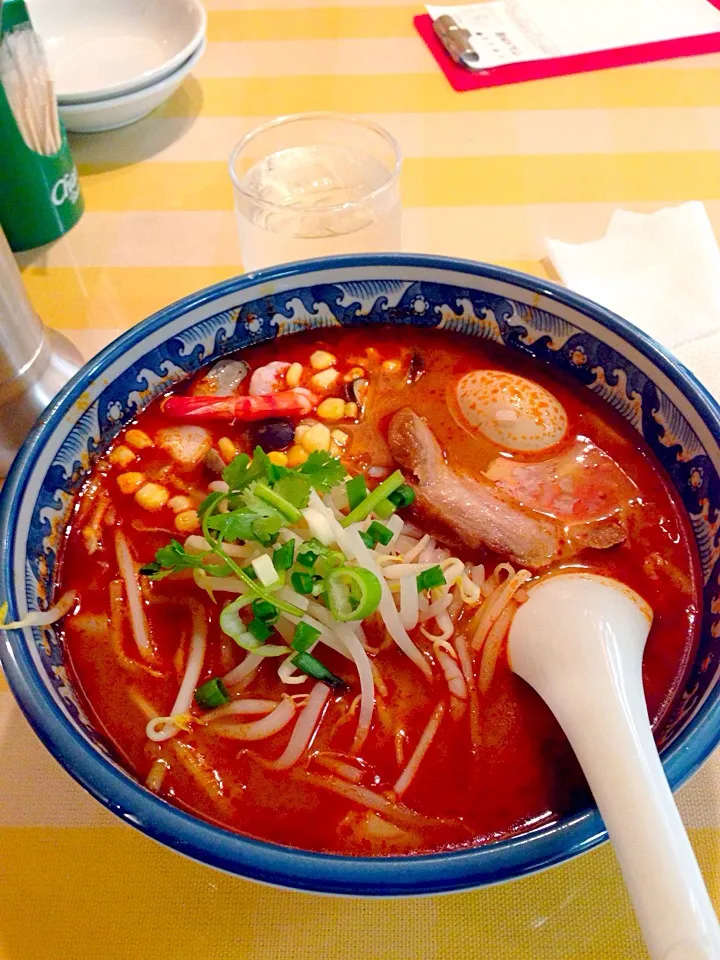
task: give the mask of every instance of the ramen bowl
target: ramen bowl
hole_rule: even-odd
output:
[[[401,324],[411,341],[413,328],[449,331],[494,342],[574,379],[620,414],[642,436],[669,477],[689,515],[700,559],[704,609],[699,643],[682,692],[666,722],[660,746],[670,786],[678,787],[699,767],[720,740],[720,697],[718,686],[720,603],[717,530],[720,505],[720,408],[691,374],[644,333],[596,304],[543,280],[483,264],[429,256],[380,254],[305,261],[239,277],[191,295],[132,328],[86,365],[49,407],[20,452],[4,488],[0,517],[0,596],[8,599],[10,620],[48,607],[60,549],[75,495],[92,464],[122,428],[164,390],[215,359],[247,346],[309,329],[343,325]],[[207,823],[153,795],[120,766],[85,714],[63,664],[63,650],[51,626],[2,633],[0,659],[13,692],[37,734],[64,768],[106,807],[140,831],[194,859],[242,877],[308,891],[361,896],[401,896],[463,890],[522,876],[576,856],[607,839],[600,817],[594,807],[513,838],[452,852],[376,858],[322,854],[251,839]]]

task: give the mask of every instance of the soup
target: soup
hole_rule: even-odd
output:
[[[648,706],[656,731],[661,731],[691,657],[699,618],[698,574],[686,517],[668,482],[636,433],[588,391],[505,349],[445,332],[386,329],[309,332],[243,351],[173,389],[122,432],[95,467],[77,501],[62,559],[58,611],[69,671],[93,721],[129,770],[159,796],[215,823],[250,836],[302,848],[349,854],[397,854],[466,847],[529,831],[590,804],[587,786],[563,733],[539,697],[509,669],[505,643],[512,616],[537,581],[560,570],[588,570],[616,578],[639,592],[655,611],[642,669]]]

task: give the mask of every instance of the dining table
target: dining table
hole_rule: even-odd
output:
[[[208,49],[182,87],[149,117],[119,130],[70,137],[87,209],[78,224],[58,242],[17,256],[31,301],[46,324],[65,332],[88,359],[122,332],[180,297],[243,272],[227,161],[235,142],[256,126],[276,116],[308,111],[336,111],[371,118],[396,136],[402,150],[403,250],[472,258],[553,279],[544,244],[546,236],[576,243],[601,237],[615,208],[646,212],[690,200],[702,200],[720,237],[720,53],[463,92],[454,92],[412,24],[422,5],[384,0],[207,0]],[[461,893],[410,899],[357,899],[319,896],[263,886],[216,871],[157,844],[118,819],[82,790],[44,749],[0,679],[0,960],[481,960],[638,960],[647,956],[612,849],[608,843],[560,866],[512,882]],[[720,752],[677,793],[678,803],[714,902],[720,909]]]

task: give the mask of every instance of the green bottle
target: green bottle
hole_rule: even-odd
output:
[[[45,244],[63,235],[79,220],[84,208],[77,171],[71,155],[66,133],[59,120],[60,146],[56,153],[48,155],[36,151],[27,144],[19,128],[4,87],[0,78],[0,224],[13,251],[23,251]],[[31,22],[23,0],[5,0],[1,5],[0,40],[9,32]]]

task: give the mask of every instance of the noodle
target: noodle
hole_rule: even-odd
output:
[[[412,783],[419,769],[421,763],[432,743],[439,729],[445,710],[444,704],[440,701],[436,706],[407,764],[394,786],[394,792],[400,800]]]
[[[460,631],[455,638],[455,645],[469,697],[469,704],[470,736],[473,754],[476,760],[480,744],[480,710],[478,692],[474,679],[472,662],[467,644],[466,632]]]
[[[115,540],[116,557],[119,571],[124,582],[126,596],[129,610],[133,636],[141,657],[146,660],[153,660],[153,653],[149,633],[149,629],[143,606],[141,592],[136,573],[135,566],[128,544],[122,532],[117,530]]]
[[[396,728],[393,738],[394,740],[395,753],[398,766],[403,766],[405,762],[405,750],[406,732],[401,728]]]
[[[215,722],[208,727],[209,731],[224,737],[240,740],[252,741],[265,739],[279,732],[294,719],[296,711],[296,705],[292,699],[285,697],[268,715],[259,720],[235,724],[221,723]]]
[[[457,661],[457,655],[454,649],[444,641],[438,640],[434,643],[434,651],[446,679],[451,697],[450,709],[453,719],[458,719],[464,714],[468,697],[467,685]]]
[[[424,625],[421,625],[420,629],[424,636],[433,641],[446,641],[454,634],[455,630],[453,622],[448,613],[442,612],[436,616],[436,622],[441,631],[440,635],[434,635],[427,631]]]
[[[379,696],[387,698],[388,694],[388,690],[379,668],[376,663],[372,661],[369,661],[375,686]]]
[[[237,691],[241,690],[254,678],[255,674],[264,660],[262,656],[249,652],[241,663],[223,677],[223,682],[227,688],[234,687]]]
[[[472,641],[472,647],[475,651],[480,649],[489,631],[517,590],[533,576],[528,570],[520,570],[509,577],[506,582],[498,585],[482,606],[471,622],[471,629],[475,629]]]
[[[264,765],[276,770],[288,770],[297,763],[303,754],[310,746],[314,737],[328,699],[330,691],[326,684],[318,681],[314,686],[306,703],[296,723],[289,742],[283,753],[274,761],[263,760]]]
[[[174,737],[180,729],[175,718],[188,715],[192,705],[194,693],[198,683],[204,661],[207,639],[207,624],[204,608],[197,601],[187,598],[184,602],[189,606],[192,618],[192,633],[185,673],[169,717],[157,717],[149,721],[146,728],[147,736],[157,743]]]
[[[414,629],[417,625],[419,618],[419,605],[417,585],[417,576],[407,575],[400,578],[400,616],[403,627],[407,630]]]
[[[19,629],[27,627],[44,626],[52,625],[67,614],[77,604],[77,594],[73,591],[66,591],[57,603],[45,611],[30,612],[19,621],[1,624],[2,630]]]
[[[123,584],[123,580],[112,580],[109,585],[110,626],[109,633],[111,647],[114,651],[120,664],[130,672],[136,674],[144,672],[156,677],[161,677],[161,673],[151,668],[148,664],[139,662],[131,658],[125,653],[123,640],[126,611]],[[155,712],[149,716],[156,716]]]
[[[163,759],[159,758],[153,761],[145,781],[146,787],[154,793],[160,793],[165,776],[169,769],[169,764]]]
[[[203,725],[228,716],[245,715],[266,715],[272,712],[278,705],[278,701],[267,699],[238,699],[209,711],[202,716],[200,721]]]
[[[329,612],[318,603],[311,601],[308,609],[317,616],[318,621],[306,616],[304,620],[312,626],[322,629],[322,625],[331,626],[354,660],[359,675],[361,690],[361,698],[358,727],[351,751],[355,753],[361,749],[369,734],[375,699],[375,690],[370,661],[362,644],[348,623],[341,624],[335,621]],[[321,631],[321,639],[324,639],[325,631]]]
[[[403,559],[405,563],[410,563],[415,561],[418,556],[419,556],[430,541],[430,534],[425,534],[416,544],[403,555]]]
[[[313,785],[336,793],[362,806],[382,814],[389,820],[399,825],[428,829],[452,826],[468,833],[472,832],[461,821],[428,817],[418,813],[401,804],[394,803],[385,797],[358,784],[348,783],[335,777],[321,777],[305,771],[299,771],[295,774]]]
[[[352,783],[359,783],[363,776],[363,771],[347,762],[345,762],[332,755],[316,754],[312,757],[315,762]]]
[[[478,677],[478,686],[481,693],[486,694],[490,687],[501,650],[517,605],[514,601],[510,601],[497,619],[488,633],[487,638],[483,647]]]
[[[171,746],[178,760],[192,776],[197,786],[212,800],[219,812],[228,817],[232,812],[232,805],[226,791],[220,775],[198,750],[181,740],[173,740]]]

